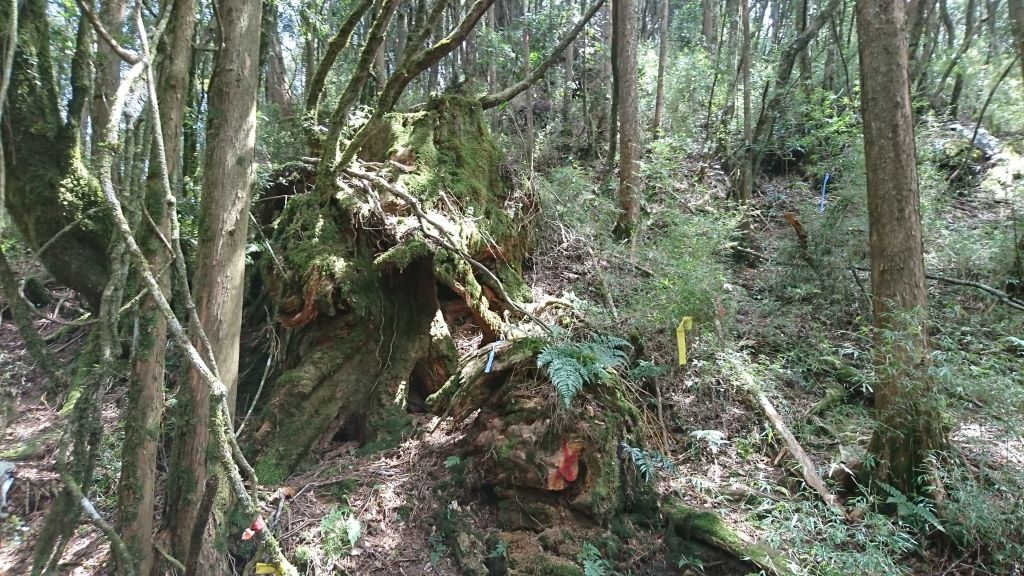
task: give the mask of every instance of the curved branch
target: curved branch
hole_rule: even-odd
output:
[[[388,80],[378,99],[372,115],[353,137],[342,153],[337,164],[345,167],[355,156],[358,151],[377,127],[383,116],[394,108],[405,89],[411,81],[424,71],[435,64],[458,47],[466,39],[483,15],[496,0],[477,0],[455,30],[448,35],[414,57],[402,62],[398,69]]]
[[[360,20],[374,0],[362,0],[342,24],[335,36],[329,41],[324,55],[318,66],[314,75],[310,82],[309,92],[306,98],[306,112],[313,126],[317,125],[318,108],[326,79],[338,56],[346,46],[351,35]]]
[[[490,109],[510,100],[527,89],[541,79],[549,68],[560,59],[563,52],[576,38],[606,1],[604,0],[595,0],[583,17],[560,41],[545,60],[524,79],[498,92],[483,96],[479,99],[484,110]]]
[[[379,0],[377,15],[373,22],[362,50],[353,75],[340,96],[332,116],[328,135],[325,142],[325,151],[332,156],[337,153],[337,148],[345,122],[351,108],[355,104],[369,77],[373,64],[374,59],[384,39],[384,35],[400,0]]]

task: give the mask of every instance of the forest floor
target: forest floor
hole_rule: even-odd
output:
[[[739,533],[781,551],[797,574],[1011,574],[1024,569],[1021,535],[1024,525],[1024,444],[1020,415],[1024,410],[1024,318],[976,289],[931,282],[932,339],[952,448],[940,466],[945,496],[939,505],[890,494],[898,514],[886,515],[849,485],[871,432],[869,275],[864,271],[866,227],[857,176],[847,172],[830,193],[824,214],[818,211],[820,183],[790,175],[764,178],[750,219],[756,240],[754,261],[737,263],[731,248],[736,219],[723,209],[724,178],[714,165],[697,158],[674,163],[656,178],[646,207],[651,224],[628,246],[600,239],[615,208],[582,171],[554,170],[535,184],[548,208],[528,278],[536,301],[553,296],[575,303],[583,318],[575,329],[637,336],[645,361],[665,368],[653,383],[662,399],[663,440],[647,448],[665,455],[674,465],[654,478],[658,491],[696,508],[715,511]],[[304,559],[308,574],[458,575],[457,543],[443,532],[444,520],[457,516],[479,533],[497,535],[499,544],[486,551],[489,567],[501,562],[509,547],[530,547],[564,559],[591,574],[733,574],[724,568],[670,553],[661,533],[636,526],[628,518],[605,527],[567,512],[540,530],[517,530],[501,524],[494,495],[475,481],[459,459],[469,422],[456,426],[429,414],[412,414],[410,430],[398,445],[370,453],[351,442],[334,444],[316,456],[317,463],[278,486],[265,486],[263,513],[291,556]],[[0,565],[9,575],[26,573],[34,539],[59,483],[52,460],[60,422],[59,403],[30,364],[11,323],[0,323],[0,375],[17,394],[17,414],[3,438],[0,459],[17,463],[16,479],[7,498],[9,516],[0,523]],[[983,282],[990,279],[1014,204],[1021,204],[1020,187],[987,189],[983,181],[963,195],[928,189],[925,173],[923,191],[929,269]],[[799,470],[737,374],[737,365],[753,376],[855,520],[843,519],[803,485]],[[119,465],[117,454],[123,391],[108,391],[95,501],[102,512],[113,510]],[[63,560],[65,574],[100,574],[107,548],[96,529],[83,524]],[[684,313],[696,317],[686,366],[678,366],[675,324]],[[50,343],[64,359],[71,359],[82,332],[64,331]],[[580,191],[590,214],[570,214],[562,196]],[[58,325],[42,319],[36,323],[43,335],[55,334]],[[40,310],[53,315],[57,304]]]

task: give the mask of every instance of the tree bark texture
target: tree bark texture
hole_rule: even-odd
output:
[[[878,461],[874,477],[907,494],[919,494],[919,478],[925,469],[929,452],[940,446],[939,417],[929,404],[928,349],[926,318],[926,295],[913,121],[911,103],[903,3],[886,0],[858,0],[857,7],[867,181],[876,368],[878,381],[874,390],[878,424],[871,441],[871,449]]]
[[[1019,58],[1018,59],[1021,68],[1022,80],[1024,80],[1024,0],[1008,0],[1008,8],[1010,12],[1014,35]]]
[[[121,59],[106,42],[97,42],[95,71],[96,75],[92,102],[90,112],[93,135],[92,144],[92,158],[98,157],[98,148],[103,140],[102,133],[108,123],[110,116],[110,105],[120,81]],[[107,31],[119,40],[124,26],[126,0],[101,0],[100,5],[100,19]]]
[[[655,109],[652,130],[654,137],[658,137],[661,126],[664,107],[664,89],[668,50],[669,6],[669,0],[661,0],[659,14],[660,12],[659,35],[659,54]]]
[[[616,57],[618,114],[619,118],[619,170],[618,203],[620,212],[614,230],[615,236],[620,239],[630,237],[636,225],[638,208],[639,180],[637,161],[639,157],[639,107],[637,89],[637,42],[635,8],[633,0],[616,0],[614,4],[615,8],[616,24],[615,28],[618,38]]]
[[[27,0],[20,6],[18,42],[14,55],[4,130],[17,137],[3,139],[6,174],[6,208],[28,246],[36,252],[36,256],[60,283],[80,293],[94,311],[98,309],[102,292],[109,274],[107,255],[110,233],[109,221],[100,210],[101,195],[98,183],[81,161],[79,119],[85,100],[91,96],[90,47],[92,40],[87,21],[81,24],[72,77],[72,98],[68,105],[68,119],[62,119],[50,45],[51,41],[46,12],[46,2]]]
[[[167,324],[152,295],[147,295],[139,308],[139,344],[125,414],[127,423],[122,451],[122,467],[118,490],[119,508],[118,521],[123,540],[137,563],[137,574],[149,575],[154,565],[153,534],[157,455],[160,438],[165,371]],[[162,56],[157,89],[160,96],[160,117],[168,176],[175,191],[180,190],[183,147],[183,129],[186,109],[195,21],[195,0],[173,0],[171,16],[161,45]],[[146,208],[165,239],[172,235],[156,152],[154,146],[146,186]],[[146,254],[152,271],[164,293],[170,293],[169,253],[149,226],[141,226],[139,237],[140,246]]]
[[[196,345],[207,357],[211,352],[220,380],[227,388],[228,406],[233,408],[236,388],[249,203],[254,178],[253,159],[255,142],[261,2],[257,0],[224,0],[219,7],[221,36],[209,87],[209,118],[200,219],[200,236],[193,279],[193,295],[199,320],[214,350],[203,350],[197,339]],[[172,538],[176,558],[190,558],[189,545],[201,496],[197,488],[205,485],[209,447],[211,398],[208,384],[193,370],[189,377],[187,398],[179,425],[185,436],[181,437],[177,473],[191,477],[180,478],[181,486],[174,503],[175,527]]]

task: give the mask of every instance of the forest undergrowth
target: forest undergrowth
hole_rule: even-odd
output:
[[[1024,377],[1018,367],[1024,355],[1024,316],[976,288],[930,282],[932,368],[953,448],[939,457],[941,496],[913,501],[893,489],[874,497],[857,485],[871,428],[870,294],[866,291],[866,221],[859,142],[851,138],[842,153],[828,159],[830,180],[822,203],[820,167],[806,166],[804,174],[764,176],[755,203],[744,213],[727,207],[728,176],[687,142],[667,138],[653,142],[644,158],[644,218],[632,242],[616,243],[607,236],[617,210],[598,173],[582,162],[550,167],[531,182],[542,204],[538,237],[527,275],[535,302],[558,301],[558,323],[574,339],[608,334],[629,343],[630,359],[617,369],[646,394],[654,431],[643,446],[624,445],[621,458],[631,459],[657,493],[718,514],[738,533],[778,551],[792,574],[1004,574],[1021,569],[1024,479]],[[530,531],[510,531],[508,515],[495,508],[471,461],[459,455],[469,427],[419,412],[395,419],[390,441],[364,446],[352,441],[336,443],[280,486],[265,486],[264,512],[289,553],[306,573],[458,573],[475,553],[494,571],[514,548],[544,550],[551,574],[734,573],[671,541],[635,512],[598,525],[563,514]],[[950,185],[941,143],[956,140],[938,123],[921,130],[923,210],[928,271],[999,287],[1014,271],[1012,206],[1020,200],[1021,159],[1007,143],[1000,158],[975,179]],[[9,497],[12,514],[3,521],[3,557],[14,566],[39,525],[57,479],[47,455],[57,440],[51,425],[60,415],[5,324],[4,378],[20,379],[19,418],[8,430],[3,459],[19,459],[19,479]],[[783,443],[751,398],[744,374],[751,376],[770,399],[848,512],[844,518],[806,487]],[[114,407],[105,414],[106,434],[97,471],[97,506],[113,506],[120,420]],[[68,553],[86,574],[96,569],[99,532],[85,525]],[[38,324],[64,354],[78,346],[76,331],[41,320]],[[686,366],[679,366],[676,327],[686,315],[693,319]],[[751,221],[756,241],[749,253],[737,252],[735,232],[742,216]],[[43,309],[55,316],[68,296]],[[119,406],[119,395],[112,391],[107,406]]]

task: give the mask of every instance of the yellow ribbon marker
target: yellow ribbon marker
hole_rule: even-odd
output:
[[[261,563],[257,561],[255,572],[258,575],[271,575],[284,574],[283,567],[279,564]]]
[[[693,324],[693,320],[691,316],[683,317],[676,329],[676,333],[678,345],[679,361],[679,365],[682,366],[687,364],[687,350],[685,336],[685,332],[688,330],[692,330]]]

